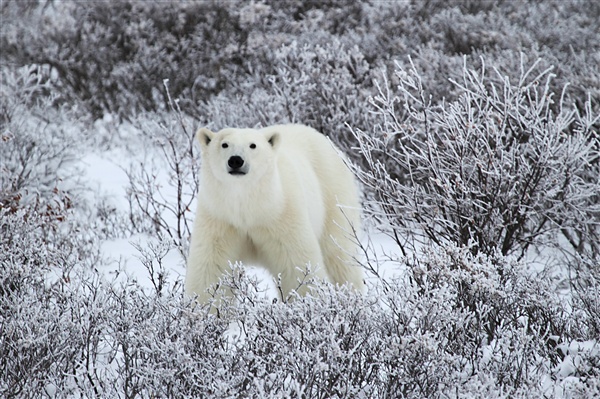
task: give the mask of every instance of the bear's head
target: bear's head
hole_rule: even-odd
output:
[[[235,179],[243,179],[247,181],[255,181],[260,179],[266,172],[274,167],[276,152],[280,140],[279,133],[266,133],[253,129],[236,129],[228,128],[215,133],[208,129],[202,128],[195,134],[201,146],[203,164],[203,168],[208,168],[208,172],[217,179],[223,182],[230,182]]]

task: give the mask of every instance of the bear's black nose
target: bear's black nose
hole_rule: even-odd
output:
[[[241,157],[236,155],[229,158],[228,162],[228,166],[233,169],[238,169],[242,167],[244,163],[244,161]]]

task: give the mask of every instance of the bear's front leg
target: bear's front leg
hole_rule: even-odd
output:
[[[211,286],[217,283],[222,276],[229,271],[229,263],[234,263],[241,260],[240,256],[244,249],[245,241],[233,227],[225,222],[218,220],[203,212],[198,212],[191,240],[185,279],[185,293],[189,296],[197,296],[198,303],[206,303],[211,296],[208,291]]]
[[[286,229],[277,232],[269,231],[258,232],[252,238],[258,249],[258,255],[260,260],[273,276],[280,279],[280,289],[283,300],[287,299],[291,291],[296,291],[301,295],[305,295],[309,290],[310,286],[309,282],[314,279],[327,280],[327,275],[323,263],[323,259],[318,240],[308,225],[306,228],[297,228],[290,231]]]

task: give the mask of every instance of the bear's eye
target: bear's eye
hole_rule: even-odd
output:
[[[256,148],[256,144],[252,143],[252,145],[251,143],[249,147],[252,149],[255,149]]]
[[[228,144],[226,143],[222,143],[221,147],[225,149],[226,148],[228,148]]]

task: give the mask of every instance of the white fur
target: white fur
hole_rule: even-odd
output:
[[[200,129],[197,133],[202,153],[201,180],[196,217],[191,242],[185,284],[186,293],[204,301],[208,298],[207,288],[216,282],[228,268],[229,263],[239,262],[263,265],[275,276],[280,276],[282,293],[285,297],[295,288],[305,293],[306,287],[298,284],[304,277],[307,264],[311,264],[312,276],[341,284],[348,282],[360,290],[364,285],[361,269],[352,261],[357,249],[351,236],[353,230],[359,231],[360,217],[358,195],[354,177],[328,139],[314,129],[300,125],[279,125],[258,130],[250,129],[227,129],[214,133],[207,129]],[[228,161],[233,155],[244,159],[244,175],[231,175]]]

